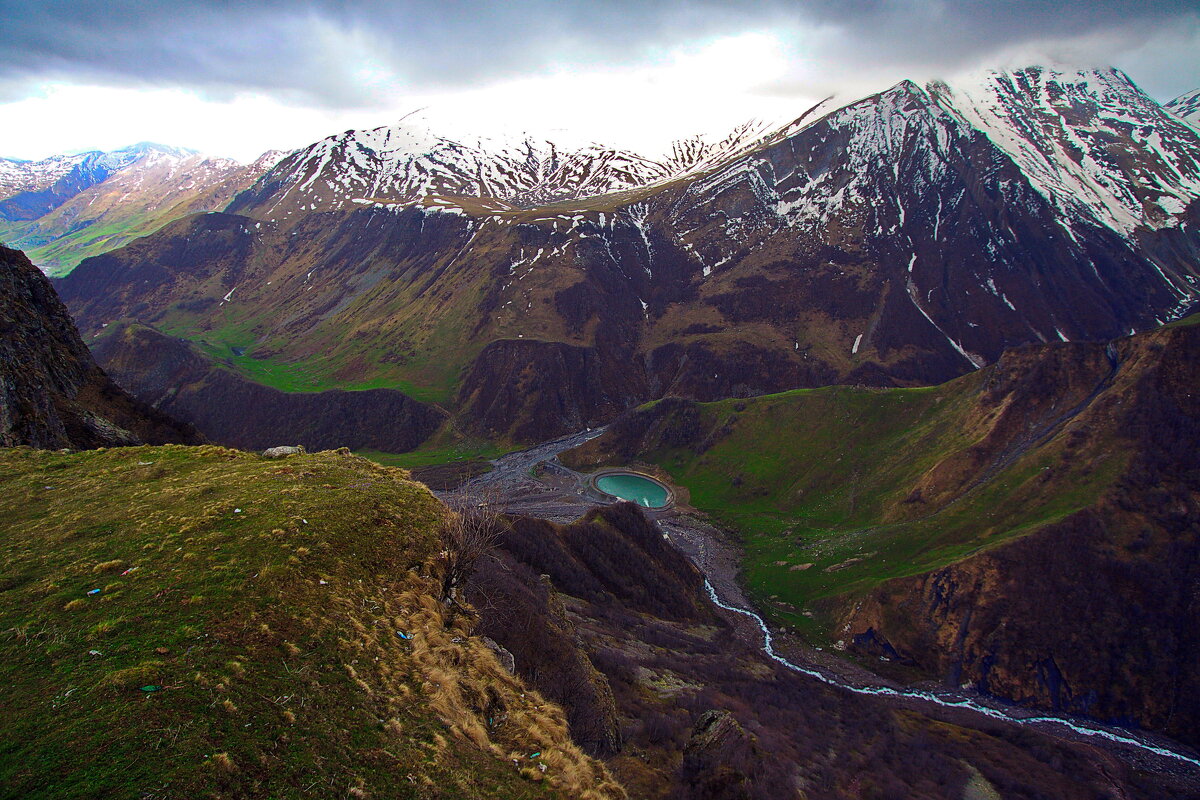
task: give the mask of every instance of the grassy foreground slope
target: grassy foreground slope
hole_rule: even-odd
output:
[[[7,698],[0,708],[0,795],[8,797],[296,797],[321,796],[517,798],[620,795],[601,768],[571,745],[562,713],[512,677],[470,631],[474,617],[451,613],[437,600],[440,502],[404,473],[337,451],[271,461],[220,447],[164,446],[61,453],[20,448],[0,451],[0,676]]]

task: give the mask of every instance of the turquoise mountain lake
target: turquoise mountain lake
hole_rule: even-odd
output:
[[[601,491],[618,497],[622,499],[632,501],[646,508],[659,508],[666,505],[668,498],[668,493],[666,488],[654,481],[633,474],[614,474],[603,476],[597,479],[596,485]]]

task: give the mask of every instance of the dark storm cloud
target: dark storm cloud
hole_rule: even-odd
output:
[[[526,74],[553,65],[638,57],[639,49],[736,25],[737,3],[705,2],[669,3],[648,8],[637,2],[570,3],[541,0],[494,4],[477,0],[433,0],[428,2],[346,1],[232,3],[213,0],[174,2],[135,0],[86,0],[32,4],[19,0],[0,0],[0,81],[53,77],[136,84],[186,85],[208,89],[254,88],[301,95],[333,106],[352,106],[368,100],[358,70],[368,57],[420,89],[475,85],[513,74]]]
[[[839,62],[851,72],[910,70],[926,74],[977,66],[1000,66],[996,60],[1017,51],[1027,57],[1080,62],[1084,66],[1105,66],[1117,63],[1159,37],[1180,41],[1200,35],[1200,2],[1194,0],[848,0],[826,0],[802,4],[810,19],[830,24],[840,31],[829,47],[841,47],[847,56]],[[1178,51],[1138,55],[1138,79],[1160,92],[1175,84],[1180,91],[1200,84],[1200,62],[1190,47],[1181,46]],[[819,55],[836,59],[836,54],[827,51]]]
[[[1009,2],[974,0],[825,0],[792,3],[785,0],[681,0],[630,2],[625,0],[489,2],[479,0],[266,2],[105,0],[42,2],[0,0],[0,93],[11,94],[30,81],[61,79],[123,85],[187,86],[214,93],[257,88],[299,102],[344,107],[370,104],[380,91],[425,91],[483,84],[509,76],[598,63],[639,63],[670,47],[704,36],[768,29],[781,32],[819,27],[826,43],[807,54],[835,81],[839,72],[894,75],[897,69],[950,69],[983,62],[1014,46],[1099,37],[1117,53],[1135,48],[1161,32],[1197,28],[1197,3],[1177,0],[1013,0]],[[399,75],[400,86],[373,85],[370,75]]]

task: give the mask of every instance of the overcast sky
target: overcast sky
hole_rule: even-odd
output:
[[[493,3],[480,0],[265,0],[78,0],[74,2],[0,0],[0,156],[31,158],[84,149],[111,149],[145,139],[248,159],[269,148],[293,149],[349,127],[380,127],[419,107],[452,135],[527,131],[574,143],[595,140],[654,153],[678,136],[725,130],[751,117],[783,121],[831,93],[852,99],[908,78],[923,80],[981,68],[1046,63],[1074,66],[1118,66],[1161,102],[1200,86],[1200,0],[756,0],[591,0],[515,0]]]

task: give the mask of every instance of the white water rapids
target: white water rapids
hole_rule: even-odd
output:
[[[728,604],[720,599],[710,581],[705,577],[705,587],[712,601],[722,609],[748,617],[756,623],[763,635],[763,652],[774,661],[792,670],[814,678],[832,686],[863,695],[887,696],[919,700],[950,708],[966,709],[985,716],[1020,724],[1045,723],[1063,726],[1081,735],[1101,738],[1200,767],[1200,760],[1164,747],[1152,744],[1128,734],[1123,734],[1082,724],[1074,720],[1053,716],[1018,717],[965,698],[946,698],[933,693],[909,689],[895,689],[888,687],[863,687],[850,684],[812,668],[796,664],[775,651],[772,634],[762,618],[753,611]]]

